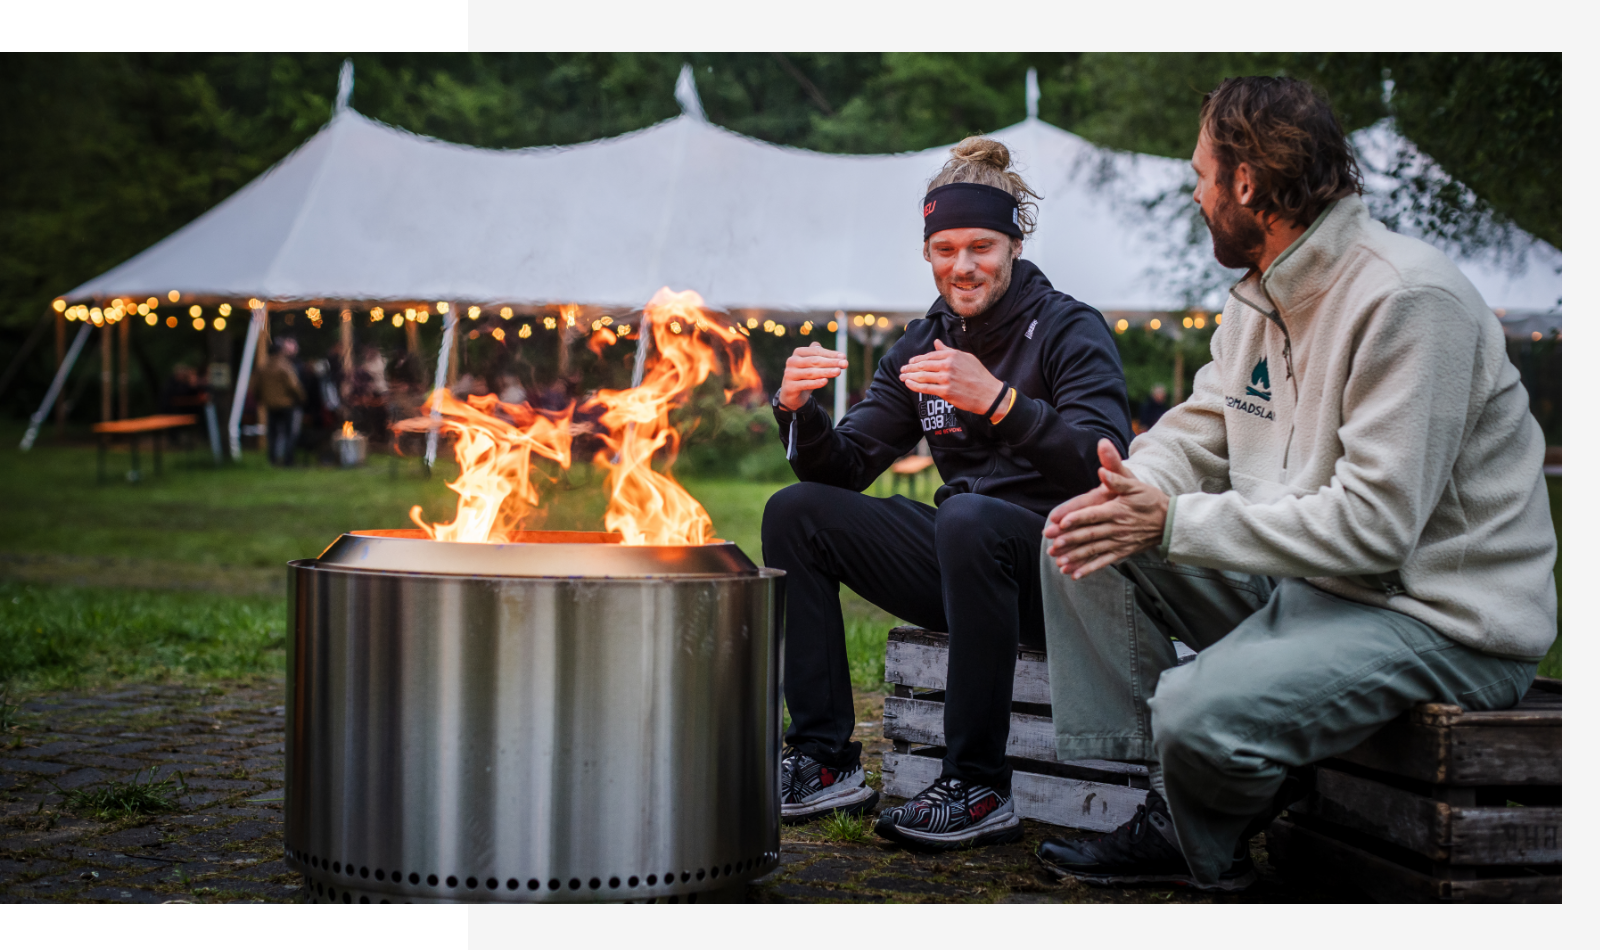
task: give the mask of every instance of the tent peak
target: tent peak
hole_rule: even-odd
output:
[[[692,66],[687,62],[682,65],[675,87],[675,97],[680,105],[684,114],[703,121],[708,121],[697,90]]]
[[[353,61],[348,58],[343,61],[340,70],[335,103],[332,111],[335,116],[350,108],[349,103],[351,95],[353,91],[354,71]]]
[[[1027,118],[1032,119],[1038,119],[1039,114],[1038,109],[1040,94],[1037,71],[1035,67],[1030,67],[1026,73],[1025,93]]]

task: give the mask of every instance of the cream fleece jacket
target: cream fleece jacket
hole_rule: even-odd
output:
[[[1405,613],[1458,642],[1501,656],[1540,659],[1556,637],[1555,536],[1542,469],[1544,443],[1518,372],[1507,359],[1503,331],[1476,289],[1442,253],[1421,241],[1394,234],[1372,219],[1359,196],[1336,201],[1265,272],[1236,284],[1211,343],[1212,361],[1197,372],[1193,395],[1131,444],[1129,468],[1172,496],[1161,554],[1175,562],[1275,576],[1299,577],[1337,596]]]

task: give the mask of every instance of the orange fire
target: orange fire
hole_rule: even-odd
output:
[[[760,380],[751,362],[748,341],[736,331],[707,318],[702,298],[694,291],[675,292],[662,287],[645,308],[654,358],[639,386],[624,390],[601,390],[585,405],[603,407],[601,437],[608,447],[594,461],[608,470],[607,485],[611,495],[604,521],[607,530],[622,533],[626,545],[697,545],[713,541],[712,522],[702,506],[672,478],[669,471],[654,471],[650,462],[657,452],[665,450],[665,466],[669,469],[678,449],[678,434],[669,423],[670,410],[686,401],[693,390],[719,369],[719,348],[727,358],[725,400],[737,392],[760,388]]]
[[[571,466],[571,405],[558,412],[548,412],[513,403],[502,403],[496,395],[468,396],[464,403],[445,390],[436,390],[424,406],[423,415],[395,424],[396,431],[426,431],[434,424],[429,416],[437,405],[439,431],[456,435],[454,452],[462,474],[446,486],[459,495],[456,517],[452,522],[430,525],[423,520],[421,506],[412,506],[410,517],[434,541],[509,543],[514,532],[539,501],[532,479],[532,454],[553,460],[563,468]]]
[[[722,326],[706,315],[702,298],[692,291],[677,293],[663,287],[644,309],[652,344],[646,373],[637,388],[598,391],[583,407],[602,410],[596,433],[607,446],[594,459],[607,473],[608,505],[603,524],[632,545],[694,545],[713,541],[713,524],[702,506],[671,477],[669,469],[677,453],[679,437],[668,416],[714,373],[725,372],[724,399],[762,385],[751,362],[749,341],[737,330]],[[426,431],[434,426],[456,437],[454,452],[462,474],[447,486],[460,496],[455,521],[431,526],[422,519],[420,506],[412,507],[411,518],[433,541],[505,543],[515,540],[514,532],[539,501],[532,483],[532,454],[553,460],[563,468],[571,466],[573,404],[555,413],[500,402],[495,395],[469,396],[464,403],[444,390],[433,392],[418,417],[396,424],[399,431]],[[575,322],[577,307],[562,307],[560,313],[569,326]],[[664,452],[663,471],[656,471],[651,463],[658,452]],[[617,338],[607,329],[602,330],[607,345]]]

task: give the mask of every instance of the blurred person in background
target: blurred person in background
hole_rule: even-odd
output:
[[[284,349],[284,343],[276,342],[269,346],[267,362],[250,379],[250,389],[257,401],[267,412],[267,449],[270,463],[275,466],[292,465],[294,446],[294,415],[306,398],[296,367]]]
[[[1140,432],[1149,431],[1169,408],[1167,387],[1161,384],[1155,384],[1151,389],[1147,397],[1143,402],[1138,413],[1137,421]]]

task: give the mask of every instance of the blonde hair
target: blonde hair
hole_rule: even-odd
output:
[[[973,183],[991,186],[1010,193],[1018,201],[1018,225],[1024,236],[1031,235],[1036,226],[1037,201],[1040,197],[1017,172],[1011,171],[1012,159],[1009,149],[998,141],[983,136],[969,136],[950,149],[952,156],[928,184],[927,191],[953,183]]]

